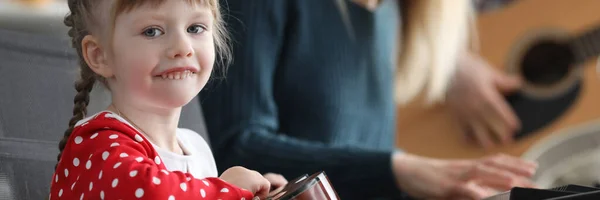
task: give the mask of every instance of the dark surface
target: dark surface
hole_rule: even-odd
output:
[[[572,69],[573,64],[575,64],[575,56],[568,45],[558,42],[550,40],[542,40],[532,45],[524,55],[521,65],[521,72],[528,82],[535,85],[549,85],[558,82],[567,76]]]
[[[517,93],[507,97],[508,101],[521,121],[521,129],[515,135],[514,139],[519,139],[525,137],[542,128],[550,124],[565,113],[575,102],[579,96],[582,88],[582,80],[580,80],[569,90],[563,94],[552,98],[542,99],[536,99],[528,96],[522,93]]]

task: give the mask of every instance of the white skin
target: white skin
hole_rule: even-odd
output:
[[[191,5],[183,1],[167,1],[156,7],[146,4],[127,12],[121,13],[116,17],[111,38],[107,33],[95,29],[94,34],[86,36],[82,43],[84,58],[92,70],[106,79],[112,95],[112,105],[107,109],[121,114],[144,133],[146,137],[159,147],[176,153],[184,154],[176,139],[176,131],[182,107],[194,98],[206,84],[212,71],[215,58],[214,27],[214,17],[211,9],[200,5]],[[268,179],[254,171],[239,167],[223,172],[221,178],[230,183],[251,191],[260,198],[264,198],[270,187],[269,180],[273,180],[275,185],[282,184],[282,180],[269,178],[274,175],[268,175]],[[163,78],[163,71],[186,66],[193,73],[181,72],[164,76],[180,76],[180,79]],[[101,8],[108,10],[110,7],[109,3],[102,3]],[[107,19],[105,15],[99,19]]]

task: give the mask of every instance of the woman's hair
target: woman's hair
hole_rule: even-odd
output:
[[[80,77],[75,84],[75,88],[77,92],[74,98],[74,102],[73,115],[69,122],[68,128],[59,144],[59,153],[56,160],[59,162],[67,141],[71,134],[76,123],[85,118],[90,98],[90,93],[96,81],[100,82],[107,86],[105,79],[91,70],[84,59],[82,53],[82,41],[85,36],[92,34],[105,34],[99,29],[113,30],[115,20],[117,15],[131,10],[137,7],[147,3],[154,5],[159,5],[167,0],[114,0],[111,10],[110,23],[103,24],[98,22],[106,19],[99,18],[104,10],[98,8],[103,4],[113,1],[101,0],[68,0],[68,5],[71,12],[64,18],[64,24],[70,28],[68,34],[71,38],[71,46],[76,49],[79,60]],[[213,33],[216,51],[219,59],[218,63],[226,66],[231,57],[231,53],[228,44],[228,39],[220,11],[218,0],[186,0],[190,3],[199,3],[210,8],[214,16]],[[108,34],[112,34],[112,31]]]
[[[469,45],[475,45],[476,39],[474,17],[474,12],[470,0],[403,0],[401,6],[402,12],[401,29],[397,49],[395,80],[395,99],[397,103],[404,104],[419,96],[422,92],[426,92],[424,98],[429,103],[438,102],[444,99],[446,91],[452,80],[457,64],[458,57],[469,49]],[[342,0],[335,0],[347,25],[349,25],[346,8]]]
[[[451,1],[441,0],[406,0],[404,6],[403,29],[399,47],[399,55],[397,59],[395,94],[397,103],[406,103],[416,97],[422,92],[426,92],[425,99],[428,103],[438,102],[444,99],[448,87],[456,70],[458,57],[468,51],[470,44],[474,46],[476,41],[474,13],[470,0],[455,0]]]

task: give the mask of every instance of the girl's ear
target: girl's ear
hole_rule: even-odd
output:
[[[105,78],[109,78],[113,77],[113,70],[109,66],[107,61],[106,52],[103,50],[99,40],[95,37],[91,35],[86,35],[83,39],[81,44],[82,46],[82,55],[85,61],[92,71]]]

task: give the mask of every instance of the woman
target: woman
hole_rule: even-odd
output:
[[[481,198],[494,193],[491,189],[506,190],[513,186],[532,186],[528,179],[535,170],[535,164],[502,155],[473,160],[441,160],[421,157],[401,152],[394,147],[395,98],[398,102],[406,102],[425,89],[429,101],[435,102],[444,97],[449,86],[448,99],[449,103],[465,100],[451,94],[464,96],[462,86],[480,85],[465,98],[482,100],[484,108],[501,98],[497,91],[490,97],[488,90],[497,82],[510,88],[517,83],[495,73],[482,61],[467,51],[469,23],[469,1],[416,0],[408,1],[386,0],[374,1],[302,0],[297,1],[265,0],[222,0],[229,14],[226,21],[232,34],[234,60],[224,81],[214,82],[202,94],[201,99],[214,152],[220,171],[237,164],[263,172],[278,172],[288,178],[323,170],[328,174],[341,199],[399,198],[406,195],[418,198]],[[468,124],[484,139],[497,134],[507,137],[516,124],[509,117],[501,118],[491,115],[493,120],[483,120]],[[466,122],[470,115],[482,107],[460,109]],[[457,62],[462,63],[458,69],[454,67]],[[483,127],[500,127],[491,130]],[[396,60],[394,52],[400,52]]]

